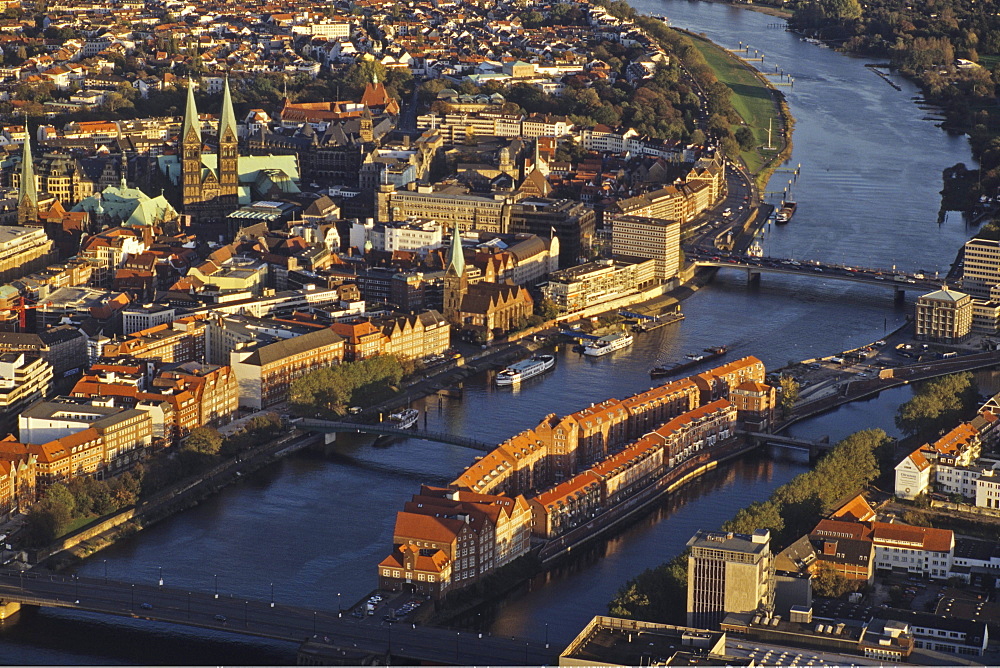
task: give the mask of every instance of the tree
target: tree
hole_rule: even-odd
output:
[[[535,312],[546,321],[553,320],[558,317],[559,311],[558,307],[553,300],[548,297],[545,297],[536,303]]]
[[[784,520],[781,514],[781,508],[776,502],[775,501],[756,502],[747,507],[740,510],[734,518],[723,525],[723,529],[738,533],[751,534],[758,529],[767,529],[774,533],[782,531],[784,527]]]
[[[183,448],[188,451],[208,455],[217,455],[223,443],[223,437],[217,430],[207,427],[199,427],[192,430],[183,443]]]
[[[799,398],[800,385],[794,377],[782,375],[779,381],[781,392],[781,405],[783,410],[787,412],[791,411]]]
[[[942,430],[952,427],[974,409],[979,398],[973,375],[968,371],[927,381],[918,388],[914,397],[899,407],[895,420],[897,427],[903,432],[909,435],[918,435],[923,438],[932,438]]]
[[[842,574],[838,572],[831,564],[827,563],[821,562],[816,571],[813,578],[812,585],[814,594],[825,597],[838,598],[853,590],[850,581]]]
[[[736,140],[743,151],[748,151],[753,149],[756,143],[752,130],[746,126],[741,126],[736,129],[735,136]]]

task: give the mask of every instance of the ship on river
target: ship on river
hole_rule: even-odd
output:
[[[535,356],[529,359],[514,364],[506,368],[498,373],[495,381],[498,386],[509,386],[517,384],[523,381],[541,374],[555,366],[555,356],[547,354]]]
[[[727,346],[719,346],[707,348],[701,353],[690,353],[682,360],[670,365],[659,365],[652,368],[649,373],[651,378],[656,378],[670,376],[686,370],[702,362],[716,359],[725,355],[728,351]]]
[[[783,201],[782,205],[775,217],[775,223],[782,224],[789,222],[794,215],[797,209],[797,203],[793,201]]]

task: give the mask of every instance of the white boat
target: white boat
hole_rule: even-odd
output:
[[[585,346],[583,351],[585,355],[594,356],[602,356],[629,346],[633,343],[633,336],[627,332],[621,332],[602,337],[596,341],[590,343]]]
[[[555,363],[555,355],[540,355],[514,364],[506,368],[498,373],[495,381],[498,386],[503,386],[514,385],[545,372],[553,367]]]
[[[389,420],[396,428],[407,429],[413,427],[418,421],[420,414],[419,410],[411,408],[406,409],[389,415]]]

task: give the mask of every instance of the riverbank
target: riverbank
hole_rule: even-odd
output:
[[[792,149],[791,137],[794,123],[782,93],[766,75],[739,56],[728,49],[690,31],[682,30],[693,42],[719,80],[733,90],[732,105],[743,120],[743,125],[753,132],[754,149],[741,151],[741,157],[748,170],[755,178],[759,189],[764,189],[774,169],[790,157]]]

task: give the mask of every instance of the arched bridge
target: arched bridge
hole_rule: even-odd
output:
[[[361,433],[418,439],[450,444],[485,452],[489,452],[496,448],[496,444],[490,444],[474,439],[445,432],[438,432],[415,429],[404,429],[384,423],[367,424],[304,418],[294,423],[299,430],[321,433]]]
[[[369,617],[358,619],[335,610],[315,610],[239,596],[145,584],[35,572],[0,571],[0,601],[9,609],[14,604],[63,608],[193,626],[300,643],[313,638],[329,643],[331,648],[346,648],[363,655],[400,658],[436,665],[537,665],[552,664],[557,660],[558,650],[546,647],[546,643],[508,637],[498,637],[409,624],[382,624]]]

